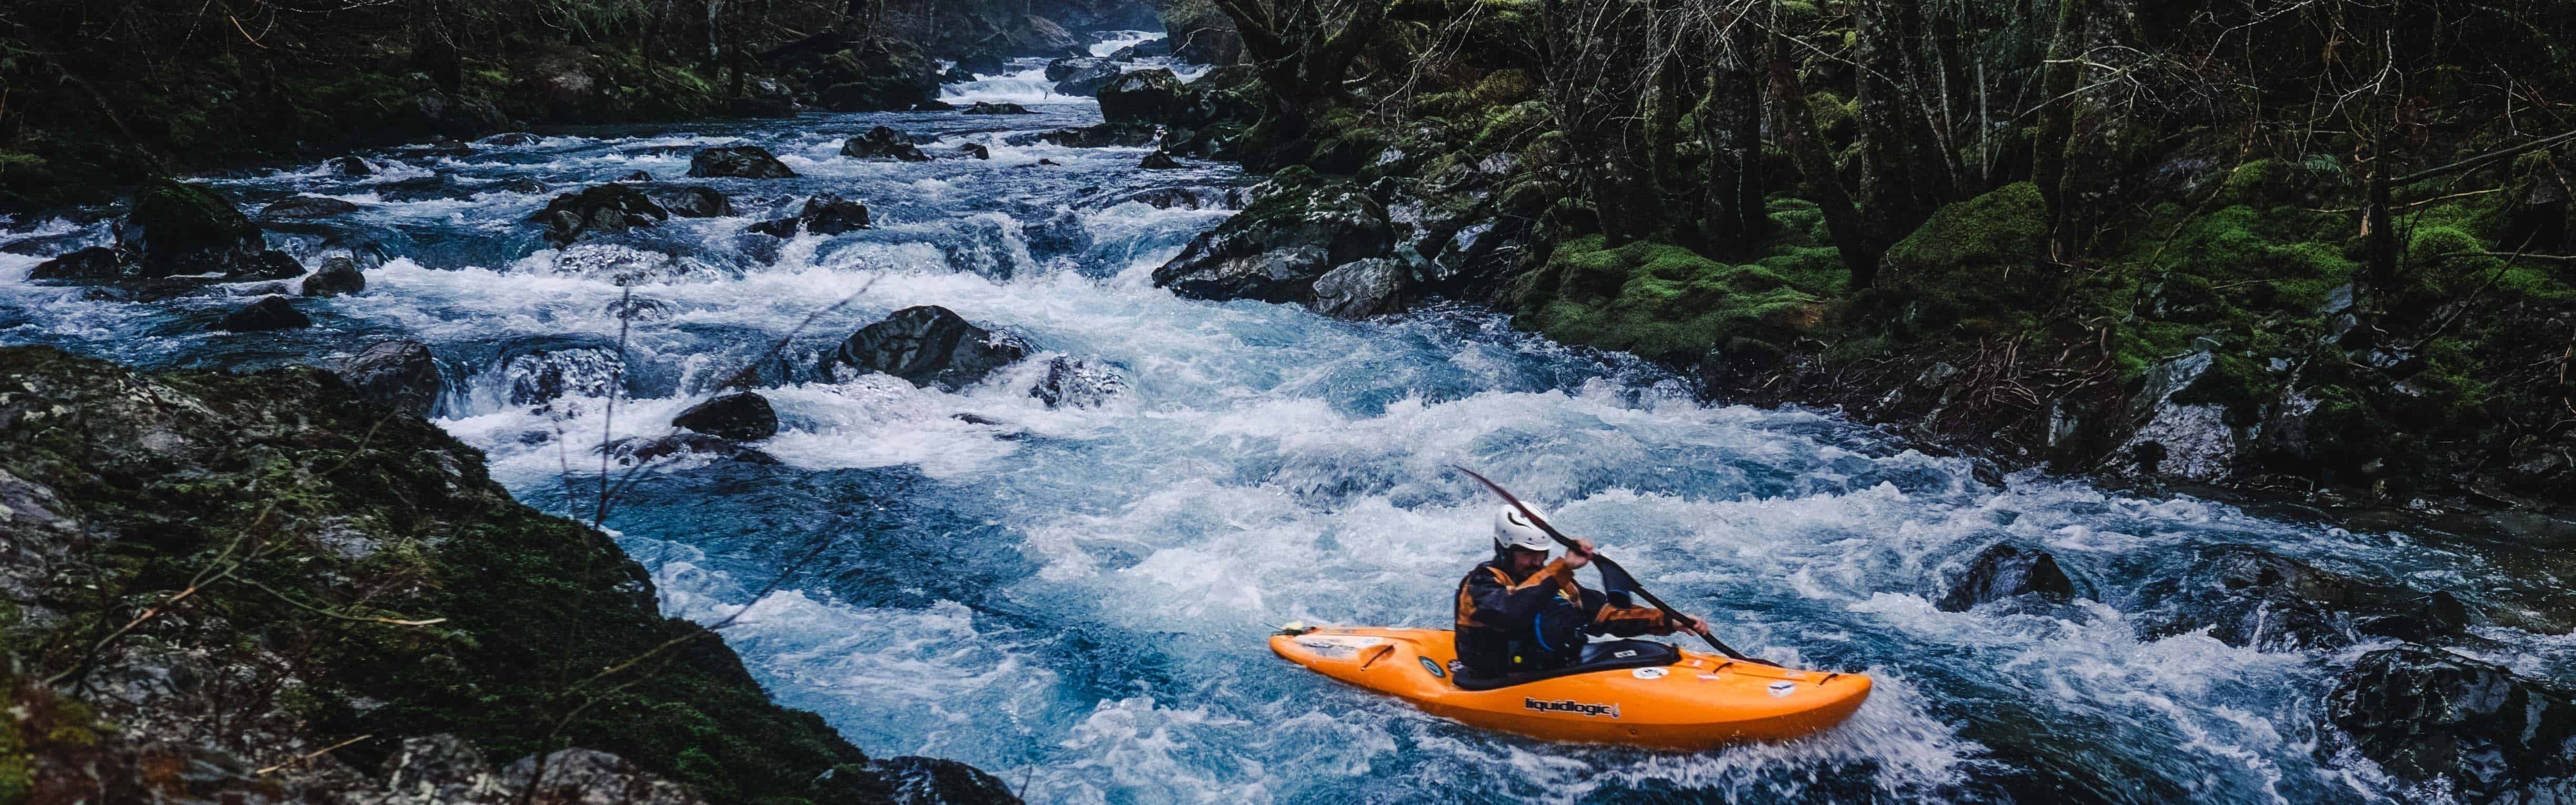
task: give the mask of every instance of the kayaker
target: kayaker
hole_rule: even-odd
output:
[[[1483,676],[1554,669],[1574,663],[1588,635],[1627,637],[1672,634],[1680,630],[1707,634],[1705,620],[1690,616],[1685,623],[1667,618],[1655,607],[1631,605],[1624,592],[1609,594],[1580,587],[1573,572],[1589,564],[1593,547],[1589,540],[1575,539],[1576,547],[1550,562],[1551,538],[1515,508],[1507,504],[1495,515],[1494,558],[1473,568],[1460,583],[1455,606],[1456,649],[1469,674]]]

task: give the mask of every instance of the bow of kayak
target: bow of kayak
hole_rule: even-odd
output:
[[[1427,712],[1475,726],[1553,740],[1608,743],[1691,750],[1737,742],[1796,738],[1834,727],[1849,717],[1867,697],[1873,682],[1865,675],[1783,669],[1684,650],[1673,664],[1582,672],[1488,689],[1462,688],[1450,670],[1455,654],[1451,630],[1357,627],[1322,627],[1271,636],[1270,647],[1280,656],[1341,681],[1406,700]]]

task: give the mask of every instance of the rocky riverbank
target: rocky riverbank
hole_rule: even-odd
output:
[[[300,368],[241,375],[178,371],[146,374],[44,348],[0,348],[0,575],[11,704],[0,797],[32,802],[106,801],[598,802],[1012,802],[1007,786],[968,766],[925,758],[870,759],[810,714],[773,705],[720,638],[703,626],[657,613],[655,589],[642,569],[599,531],[522,506],[485,476],[481,455],[415,415],[369,401],[332,372]],[[360,372],[351,379],[379,390],[402,385]]]

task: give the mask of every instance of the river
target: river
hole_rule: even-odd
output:
[[[1012,74],[949,87],[950,101],[1021,101],[1036,115],[812,114],[792,119],[553,130],[530,144],[365,152],[376,173],[349,178],[308,163],[201,176],[249,209],[301,192],[356,202],[359,211],[271,234],[307,264],[349,248],[381,254],[362,295],[299,302],[317,326],[273,333],[211,334],[203,326],[243,297],[108,302],[22,279],[41,257],[110,238],[103,222],[11,220],[0,251],[0,344],[44,343],[149,367],[325,363],[391,336],[430,343],[454,381],[437,422],[489,455],[493,474],[533,507],[588,511],[565,487],[596,482],[602,437],[660,434],[671,416],[784,336],[797,363],[894,309],[930,303],[1031,340],[1041,355],[954,394],[876,376],[766,388],[784,430],[758,445],[777,465],[688,458],[648,470],[606,523],[658,580],[666,613],[712,623],[741,614],[722,634],[779,700],[817,712],[872,755],[925,754],[974,762],[1040,802],[2060,801],[2358,802],[2393,790],[2365,760],[2319,761],[2318,711],[2336,673],[2381,640],[2332,651],[2230,647],[2202,631],[2140,639],[2141,585],[2174,576],[2206,546],[2249,544],[2369,581],[2449,591],[2489,612],[2528,611],[2555,586],[2482,548],[2433,534],[2266,518],[2192,496],[2124,493],[2028,471],[1990,485],[1967,464],[1825,412],[1697,403],[1679,378],[1631,359],[1553,345],[1477,308],[1445,307],[1355,324],[1280,305],[1183,300],[1150,284],[1149,272],[1232,210],[1163,208],[1127,199],[1138,189],[1179,187],[1206,201],[1252,183],[1228,164],[1141,171],[1142,149],[1012,145],[1008,136],[1097,121],[1096,103],[1051,94],[1027,61]],[[1686,754],[1543,743],[1468,729],[1329,681],[1269,655],[1262,638],[1282,622],[1443,625],[1458,577],[1486,555],[1493,499],[1447,466],[1476,467],[1543,505],[1741,649],[1796,665],[1873,674],[1877,693],[1848,725],[1806,740]],[[529,216],[555,194],[637,172],[726,192],[740,215],[673,220],[612,242],[672,255],[630,290],[656,312],[621,321],[615,273],[547,246]],[[1935,610],[1945,573],[1997,540],[2050,550],[2093,598],[2059,606]],[[822,191],[865,200],[876,229],[782,241],[743,230]],[[1056,353],[1116,366],[1128,388],[1098,408],[1049,408],[1026,392]],[[2576,679],[2576,641],[2489,624],[2470,653],[2535,675]],[[695,148],[740,142],[766,146],[799,178],[682,180]],[[841,140],[878,124],[931,137],[929,163],[840,157]]]

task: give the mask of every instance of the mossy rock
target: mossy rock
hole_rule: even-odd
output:
[[[1723,264],[1671,243],[1641,241],[1612,248],[1597,234],[1561,243],[1541,268],[1525,276],[1515,290],[1524,323],[1560,341],[1627,351],[1662,361],[1693,361],[1735,338],[1782,343],[1817,329],[1825,318],[1823,299],[1794,286],[1789,279],[1764,266]]]
[[[180,254],[207,250],[258,247],[263,242],[260,230],[232,204],[204,186],[159,179],[138,190],[128,222],[142,228],[147,255]]]
[[[2035,186],[2023,181],[1937,210],[1920,228],[1888,250],[1882,262],[1880,284],[1910,304],[1912,323],[1923,332],[1935,332],[1962,321],[2033,312],[2049,303],[2047,293],[2055,287],[2058,272],[2043,266],[2047,233],[2043,202]]]

